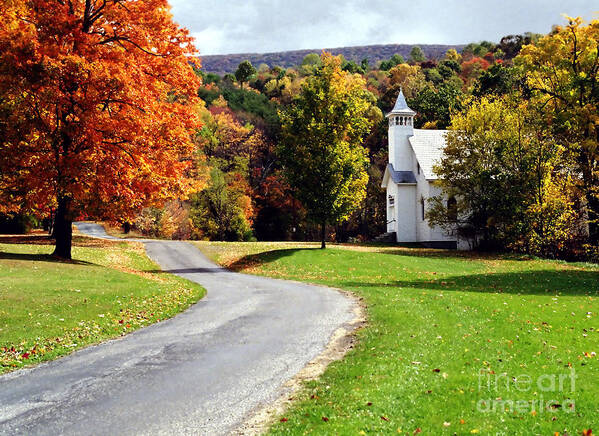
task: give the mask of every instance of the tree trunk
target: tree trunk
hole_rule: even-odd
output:
[[[591,245],[599,245],[599,200],[591,192],[587,196],[588,209],[589,221],[589,237]]]
[[[321,249],[325,249],[326,247],[326,223],[324,220],[321,225]]]
[[[54,237],[56,241],[55,249],[53,255],[53,256],[65,259],[71,260],[72,256],[71,254],[72,242],[72,221],[70,207],[71,200],[63,197],[58,200],[58,207],[55,214],[54,233]]]

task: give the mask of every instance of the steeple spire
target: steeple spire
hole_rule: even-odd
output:
[[[406,115],[415,116],[416,112],[409,108],[402,90],[400,87],[400,92],[394,107],[393,110],[386,116],[388,117],[391,115]]]

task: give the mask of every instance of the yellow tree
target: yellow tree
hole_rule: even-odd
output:
[[[581,18],[568,18],[568,25],[558,28],[534,44],[525,46],[514,62],[525,70],[527,84],[533,95],[532,101],[547,114],[547,121],[555,134],[568,149],[572,155],[575,167],[580,175],[580,183],[586,199],[591,241],[596,244],[599,242],[599,55],[599,20],[594,20],[586,26]]]
[[[389,71],[391,97],[395,98],[400,88],[402,89],[407,98],[412,99],[416,97],[426,86],[426,79],[420,66],[417,65],[401,64],[394,67]]]

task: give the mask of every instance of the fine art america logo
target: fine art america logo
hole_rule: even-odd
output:
[[[482,370],[478,376],[478,389],[481,394],[489,395],[489,397],[479,399],[477,403],[477,410],[482,413],[510,413],[527,414],[554,413],[561,411],[568,413],[575,413],[575,401],[572,397],[575,391],[576,373],[572,367],[569,373],[553,374],[543,374],[535,378],[525,374],[511,377],[506,374],[496,374],[491,371]]]

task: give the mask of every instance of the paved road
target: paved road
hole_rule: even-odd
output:
[[[59,434],[192,434],[215,435],[228,433],[240,425],[246,415],[261,404],[276,399],[284,382],[292,377],[323,350],[334,331],[351,320],[354,303],[339,293],[326,288],[228,272],[210,262],[192,244],[169,241],[145,241],[147,253],[165,270],[199,283],[208,290],[207,296],[188,310],[174,318],[134,332],[123,338],[81,350],[67,357],[29,369],[17,371],[0,377],[0,434],[54,435]],[[102,227],[87,224],[79,226],[80,230],[96,236],[105,236]]]

